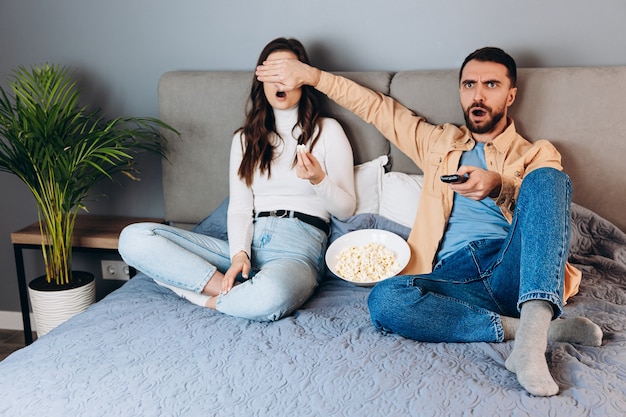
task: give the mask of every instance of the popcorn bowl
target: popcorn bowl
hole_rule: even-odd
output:
[[[373,229],[362,229],[347,233],[337,239],[329,246],[325,255],[325,260],[328,268],[336,277],[360,286],[372,286],[384,279],[397,275],[408,263],[410,256],[410,250],[406,241],[396,234],[385,230]],[[395,260],[394,265],[389,264],[390,259]]]

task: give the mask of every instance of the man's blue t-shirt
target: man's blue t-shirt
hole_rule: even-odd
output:
[[[510,225],[493,200],[488,197],[478,201],[467,198],[455,192],[452,211],[440,250],[438,254],[438,261],[460,249],[472,241],[484,239],[501,239],[507,236]],[[484,143],[477,143],[472,150],[464,152],[461,158],[460,165],[475,166],[486,170],[486,164],[484,150]]]

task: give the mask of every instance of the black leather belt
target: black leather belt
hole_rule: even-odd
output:
[[[328,223],[319,217],[313,216],[299,212],[295,211],[283,210],[273,210],[271,211],[266,211],[257,213],[256,217],[267,217],[290,218],[296,218],[319,229],[328,235],[330,231],[330,227]]]

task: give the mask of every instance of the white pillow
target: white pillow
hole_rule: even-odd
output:
[[[390,172],[384,174],[382,180],[382,189],[379,207],[379,214],[387,218],[410,228],[414,227],[413,226],[418,204],[423,184],[423,175],[409,174],[398,172]]]
[[[355,188],[357,200],[357,204],[355,214],[366,213],[371,213],[378,214],[384,168],[388,161],[387,155],[383,155],[375,159],[358,165],[354,167],[355,184]]]

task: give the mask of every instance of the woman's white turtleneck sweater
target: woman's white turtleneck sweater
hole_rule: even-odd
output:
[[[231,258],[237,253],[243,250],[250,255],[250,245],[253,233],[253,213],[275,210],[293,210],[319,217],[328,221],[331,214],[340,219],[344,219],[352,215],[356,206],[356,199],[354,185],[352,149],[343,129],[336,120],[328,118],[321,119],[322,133],[312,152],[327,175],[319,184],[313,185],[308,180],[298,178],[293,162],[296,155],[297,139],[301,128],[292,129],[297,122],[298,106],[287,110],[274,110],[276,129],[281,136],[272,138],[276,146],[271,167],[271,178],[256,172],[250,189],[238,175],[238,170],[241,163],[245,141],[242,134],[235,134],[231,147],[229,177],[230,197],[228,211],[228,235]]]

